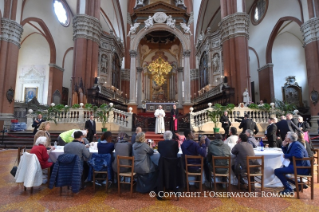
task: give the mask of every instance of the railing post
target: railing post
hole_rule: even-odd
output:
[[[116,109],[112,108],[110,112],[109,110],[109,114],[108,121],[109,123],[113,123],[114,117],[114,110]]]
[[[127,126],[131,131],[132,129],[132,119],[133,113],[132,112],[128,112],[127,115],[127,120],[128,124]]]
[[[84,121],[84,113],[83,108],[80,108],[79,111],[79,118],[78,122],[83,123],[84,123],[85,119]]]

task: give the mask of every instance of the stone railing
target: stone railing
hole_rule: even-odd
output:
[[[84,129],[85,121],[89,119],[92,114],[94,113],[93,110],[83,109],[82,108],[76,109],[71,108],[67,111],[60,111],[55,114],[50,122],[52,122],[50,130],[64,131],[77,128]],[[105,127],[109,130],[120,131],[132,131],[132,118],[133,112],[126,112],[113,108],[109,113],[108,120]],[[27,114],[27,130],[32,130],[32,124],[37,115],[29,111],[29,114]],[[97,115],[95,118],[97,131],[100,131],[102,127],[102,123]],[[57,124],[54,123],[54,119],[55,120]],[[97,112],[100,110],[98,108]]]
[[[238,127],[240,123],[241,118],[243,118],[245,114],[249,114],[251,119],[255,122],[256,122],[260,132],[264,132],[268,124],[267,123],[269,117],[273,114],[273,110],[267,111],[257,110],[251,109],[247,107],[239,108],[240,107],[235,107],[228,115],[233,127]],[[192,112],[192,108],[189,110],[191,110],[190,115],[190,128],[196,132],[201,131],[214,131],[214,124],[211,120],[211,119],[208,115],[208,111],[213,111],[213,109],[210,103],[208,108],[197,112]],[[219,121],[217,124],[221,131],[223,134],[223,130]],[[238,132],[242,131],[238,129]],[[218,119],[220,118],[219,116]]]

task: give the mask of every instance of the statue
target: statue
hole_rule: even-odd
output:
[[[151,28],[153,25],[154,24],[153,19],[150,15],[149,17],[145,22],[144,20],[145,25],[145,29]]]
[[[167,20],[166,24],[173,29],[175,29],[175,24],[176,20],[173,20],[171,15],[169,15],[167,19]]]
[[[216,53],[213,57],[213,72],[218,72],[220,67],[220,59],[219,54]]]
[[[138,26],[139,28],[140,23],[136,23],[133,25],[131,25],[130,30],[128,34],[128,36],[129,36],[136,33]]]
[[[192,35],[190,27],[190,24],[188,24],[188,25],[184,23],[180,23],[180,25],[182,28],[185,34],[188,34]]]
[[[250,99],[248,90],[247,87],[243,94],[243,102],[245,103],[245,107],[248,103],[249,104]]]
[[[107,59],[106,55],[103,55],[101,59],[101,72],[103,73],[107,73],[108,57]]]
[[[200,32],[197,40],[196,48],[201,44],[204,38],[204,34],[202,30],[201,34]]]

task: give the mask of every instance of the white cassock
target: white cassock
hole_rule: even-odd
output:
[[[155,133],[157,134],[166,132],[165,131],[165,123],[164,121],[165,113],[163,109],[156,109],[155,113],[154,114],[156,118],[155,129]]]

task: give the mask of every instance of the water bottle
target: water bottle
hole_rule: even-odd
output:
[[[57,148],[57,141],[54,142],[54,147]]]
[[[261,151],[261,146],[260,139],[257,145],[257,151]]]
[[[261,137],[260,144],[260,151],[264,151],[264,145]]]

